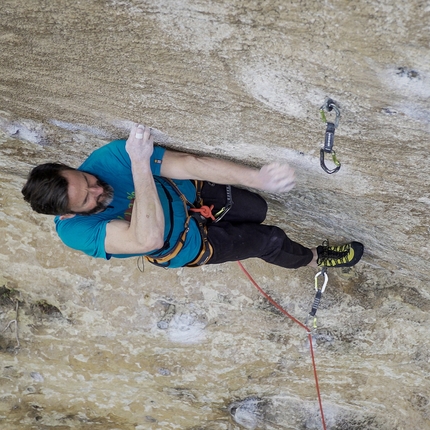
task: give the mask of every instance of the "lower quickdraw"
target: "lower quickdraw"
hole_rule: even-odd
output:
[[[334,149],[333,150],[335,130],[338,126],[340,118],[340,109],[336,102],[330,98],[326,98],[324,103],[320,109],[320,114],[322,119],[326,124],[326,129],[325,136],[324,147],[320,149],[320,164],[323,169],[326,173],[331,174],[335,173],[340,170],[341,164],[337,158]],[[325,163],[325,154],[331,154],[332,160],[336,167],[332,169],[328,168]],[[334,122],[329,122],[327,121],[325,112],[331,112],[334,111],[336,115]]]
[[[316,293],[312,307],[310,312],[306,321],[306,326],[311,316],[313,319],[313,328],[316,329],[317,327],[317,322],[316,313],[319,307],[322,296],[326,288],[328,281],[327,268],[322,268],[322,270],[315,275],[315,287]],[[323,276],[324,279],[321,288],[318,284],[318,280],[319,276]]]

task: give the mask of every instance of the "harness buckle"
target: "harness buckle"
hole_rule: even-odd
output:
[[[326,98],[324,103],[320,109],[320,113],[322,121],[326,123],[326,129],[325,136],[324,147],[320,149],[320,164],[323,169],[326,173],[331,174],[335,173],[341,168],[341,164],[337,158],[334,150],[333,150],[335,130],[338,127],[340,118],[340,109],[336,102],[330,98]],[[325,154],[332,154],[332,160],[336,167],[332,169],[328,168],[325,163]],[[333,110],[336,114],[334,122],[327,121],[325,112],[332,112]]]

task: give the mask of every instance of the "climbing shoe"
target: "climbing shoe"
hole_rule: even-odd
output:
[[[317,263],[319,267],[351,267],[358,263],[363,254],[364,248],[363,244],[354,241],[350,243],[338,246],[329,246],[328,241],[324,241],[322,245],[317,247],[317,252],[318,256]]]

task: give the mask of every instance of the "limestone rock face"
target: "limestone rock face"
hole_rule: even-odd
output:
[[[53,160],[78,166],[92,150],[115,138],[126,137],[131,122],[141,122],[154,128],[157,142],[170,148],[222,157],[253,165],[285,160],[297,168],[297,187],[286,195],[265,195],[271,204],[267,222],[281,226],[291,238],[311,247],[328,238],[334,243],[355,239],[366,244],[365,258],[352,270],[329,270],[329,282],[318,313],[317,329],[312,334],[326,424],[329,429],[395,429],[422,430],[430,427],[429,345],[428,340],[430,293],[428,285],[430,184],[428,162],[430,123],[430,6],[421,0],[394,2],[390,0],[283,1],[118,0],[78,1],[2,0],[0,35],[0,230],[0,427],[6,429],[88,428],[103,429],[322,429],[306,332],[267,303],[234,263],[191,269],[165,270],[147,266],[139,272],[135,259],[106,262],[92,259],[64,247],[54,232],[52,217],[33,214],[19,193],[29,170],[37,164]],[[288,271],[251,259],[244,265],[267,292],[300,321],[305,321],[313,300],[315,269]],[[318,110],[328,96],[340,103],[341,117],[333,145],[343,166],[337,174],[327,175],[319,166],[319,152],[326,131]]]

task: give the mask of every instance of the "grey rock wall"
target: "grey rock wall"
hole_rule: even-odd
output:
[[[354,270],[331,270],[313,338],[327,429],[430,429],[428,332],[430,301],[428,285],[430,179],[427,165],[430,127],[430,7],[427,1],[363,1],[171,1],[107,0],[81,1],[3,0],[1,10],[0,41],[0,358],[0,425],[4,429],[87,428],[114,429],[322,429],[306,333],[267,303],[234,263],[196,269],[164,270],[146,266],[141,274],[135,260],[97,262],[64,247],[54,233],[52,218],[32,213],[19,193],[31,166],[54,159],[76,166],[94,149],[114,138],[125,137],[132,122],[138,121],[154,127],[157,141],[170,148],[227,158],[257,166],[276,159],[290,162],[297,170],[298,186],[286,195],[265,195],[271,204],[268,222],[281,226],[293,238],[311,247],[328,237],[333,243],[354,238],[367,246],[363,260]],[[314,269],[286,271],[254,259],[244,263],[259,284],[300,321],[305,320],[314,296]],[[326,131],[318,110],[328,95],[340,104],[342,114],[334,145],[343,168],[334,175],[326,175],[319,166],[319,151]]]

